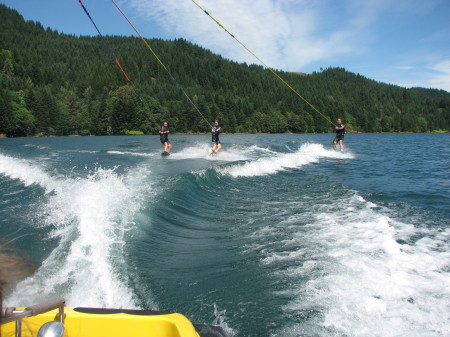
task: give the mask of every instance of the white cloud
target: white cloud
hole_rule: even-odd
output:
[[[327,12],[326,3],[307,0],[300,1],[286,0],[282,1],[268,0],[223,0],[213,1],[199,0],[200,5],[229,30],[240,41],[265,62],[270,67],[287,70],[300,70],[306,65],[312,62],[330,59],[337,55],[361,52],[361,47],[354,41],[361,40],[357,36],[359,27],[355,30],[355,25],[361,25],[358,13],[355,13],[355,19],[326,35],[322,35],[320,28],[325,20],[323,16]],[[205,15],[192,1],[158,0],[133,0],[129,4],[139,12],[156,21],[167,31],[185,38],[227,58],[241,62],[254,63],[259,63],[253,56],[235,41],[212,20]]]
[[[403,70],[410,71],[408,70],[412,70],[415,68],[412,66],[397,66],[395,67],[394,68],[394,69]]]
[[[449,59],[430,66],[428,67],[436,73],[434,74],[430,74],[431,79],[429,80],[430,86],[430,87],[437,88],[441,88],[449,92],[450,92],[450,59]]]
[[[395,84],[407,88],[415,87],[432,88],[437,88],[450,92],[450,58],[433,63],[421,64],[417,64],[413,66],[399,66],[390,68],[390,71],[384,72],[381,76],[383,82]]]

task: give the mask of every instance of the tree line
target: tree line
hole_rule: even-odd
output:
[[[226,132],[272,133],[295,132],[333,132],[333,126],[287,88],[269,71],[262,66],[233,62],[182,39],[171,40],[149,39],[149,43],[168,67],[177,82],[173,81],[137,37],[105,36],[132,82],[126,80],[99,37],[75,36],[60,33],[33,21],[27,21],[16,11],[0,4],[0,133],[10,137],[35,136],[150,134],[156,133],[163,120],[169,121],[172,132],[185,133],[207,132],[210,127],[180,90],[180,84],[204,117],[211,123],[215,119],[219,119]],[[450,93],[443,90],[416,88],[409,89],[374,81],[340,68],[329,68],[310,74],[277,72],[331,121],[341,116],[350,132],[425,132],[450,130]]]

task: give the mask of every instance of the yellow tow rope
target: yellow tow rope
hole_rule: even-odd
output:
[[[311,103],[305,98],[294,88],[285,80],[270,67],[264,62],[254,53],[245,45],[238,39],[226,28],[216,19],[203,8],[194,0],[191,1],[196,5],[206,14],[219,26],[226,32],[251,54],[262,64],[269,70],[284,84],[293,92],[306,103],[315,111],[321,115],[326,120],[333,125],[335,125],[330,119],[321,112]]]

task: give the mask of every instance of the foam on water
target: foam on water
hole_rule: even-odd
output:
[[[56,184],[54,180],[40,167],[36,165],[29,161],[21,159],[14,158],[0,154],[0,173],[13,179],[18,179],[23,182],[24,186],[29,186],[33,184],[36,184],[42,187],[48,193],[58,188],[58,184]]]
[[[136,152],[124,151],[120,151],[110,150],[106,152],[110,154],[123,155],[128,155],[142,157],[154,157],[155,155],[156,154],[146,153]]]
[[[343,153],[325,149],[322,144],[304,144],[295,153],[272,153],[273,155],[244,163],[219,169],[218,172],[225,175],[229,175],[233,177],[249,177],[270,175],[282,171],[289,169],[295,169],[312,163],[319,162],[321,158],[349,159],[355,157],[350,153]]]
[[[137,307],[132,290],[128,288],[123,255],[124,234],[133,224],[134,215],[142,205],[143,198],[151,192],[151,186],[143,182],[150,172],[143,170],[137,170],[120,177],[113,169],[105,169],[99,168],[82,178],[53,177],[34,163],[1,155],[0,162],[0,173],[12,179],[20,179],[26,185],[37,184],[45,189],[45,200],[41,206],[41,213],[34,216],[39,218],[39,222],[48,229],[48,237],[60,239],[58,245],[43,262],[35,274],[19,283],[13,293],[6,301],[9,305],[27,305],[57,296],[65,297],[68,306],[120,307],[133,308]]]
[[[253,145],[248,148],[250,150],[248,151],[259,153],[257,152],[264,153],[273,154],[277,154],[277,152],[272,150],[267,147],[262,147],[255,145]]]
[[[35,148],[41,150],[48,149],[47,147],[43,146],[41,146],[33,144],[25,144],[24,147],[28,147]]]
[[[248,152],[243,149],[239,149],[234,147],[228,148],[223,148],[219,153],[215,155],[211,155],[211,146],[205,143],[200,143],[195,146],[184,148],[180,150],[172,152],[169,158],[173,160],[188,159],[203,159],[213,161],[235,161],[244,160],[248,159]]]
[[[228,337],[232,337],[236,336],[236,331],[233,330],[227,323],[226,310],[221,310],[223,311],[218,310],[218,308],[216,304],[214,304],[214,314],[215,318],[212,324],[215,325],[219,325],[226,333]]]
[[[444,228],[432,230],[426,228],[426,236],[416,241],[406,238],[420,235],[421,227],[399,222],[383,213],[380,208],[356,195],[340,199],[341,207],[335,205],[323,205],[308,215],[300,214],[279,224],[278,231],[290,232],[290,238],[281,245],[281,250],[260,249],[266,253],[262,263],[275,267],[277,276],[289,284],[290,288],[274,294],[294,298],[283,308],[287,316],[303,317],[304,321],[296,325],[291,323],[279,333],[284,336],[310,335],[335,336],[446,336],[450,334],[449,310],[450,306],[450,230]],[[301,217],[311,217],[307,226],[295,226]],[[259,235],[266,237],[272,235],[266,227]],[[398,243],[398,232],[402,233],[402,243]]]

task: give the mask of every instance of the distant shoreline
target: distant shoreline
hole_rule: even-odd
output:
[[[120,135],[78,135],[56,136],[52,135],[48,136],[36,136],[14,137],[8,137],[4,134],[0,134],[0,138],[6,139],[7,138],[44,138],[75,137],[106,137],[129,136],[137,137],[142,136],[157,136],[157,134],[137,135],[128,135],[124,134]],[[346,132],[346,134],[445,134],[450,133],[450,131],[442,130],[438,130],[430,132],[381,132]],[[290,133],[221,133],[224,135],[272,135],[279,134],[297,134],[299,135],[306,134],[310,135],[315,134],[324,134],[333,135],[335,132],[323,133],[294,133],[288,132]],[[210,133],[172,133],[171,136],[178,135],[210,135]]]

